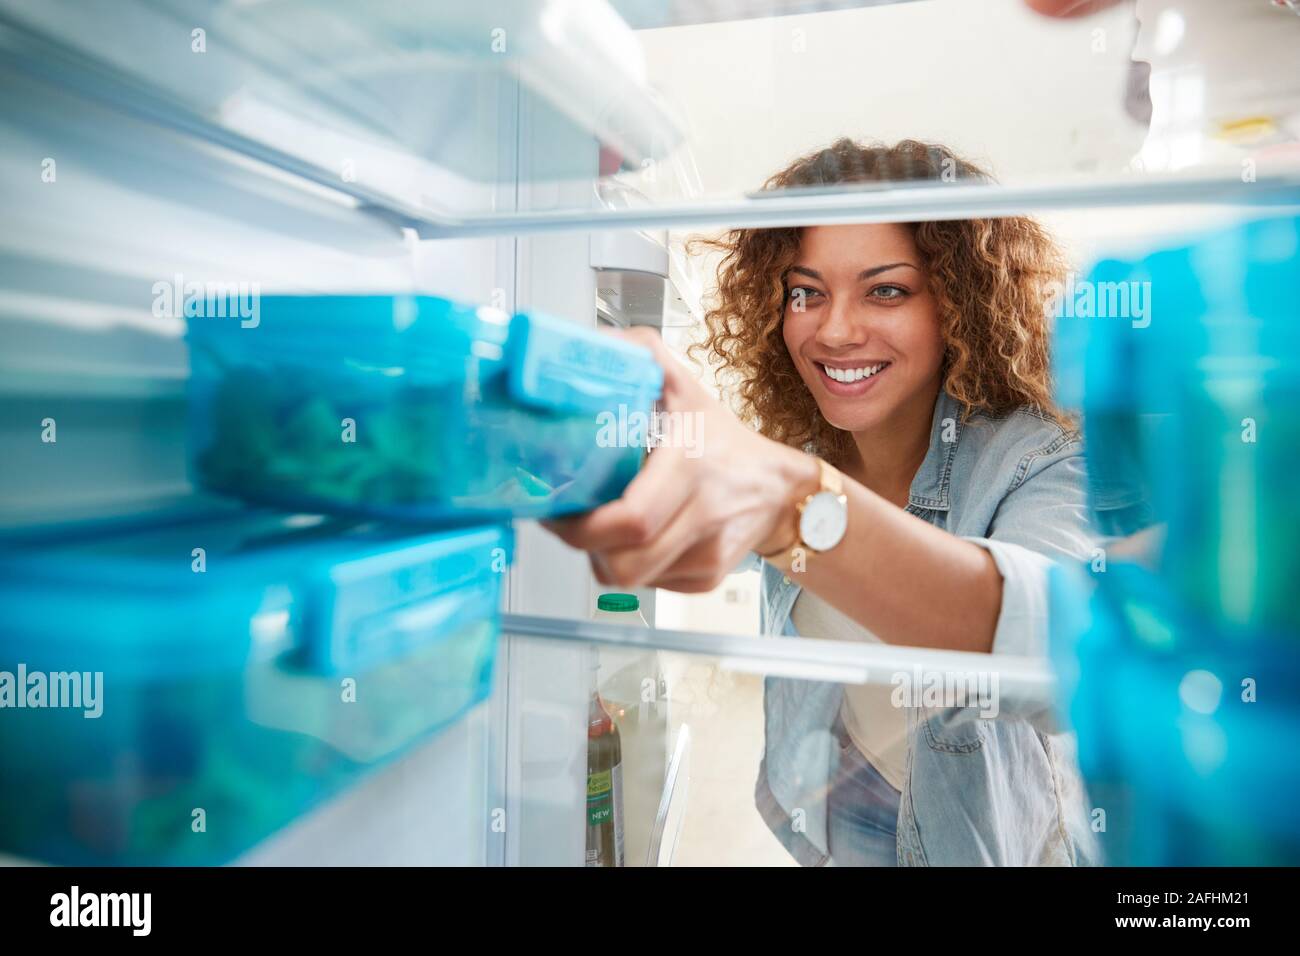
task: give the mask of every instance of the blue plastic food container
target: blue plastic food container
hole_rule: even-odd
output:
[[[522,313],[512,318],[430,297],[408,296],[263,297],[255,314],[247,318],[189,315],[191,366],[191,473],[197,483],[217,493],[284,508],[451,524],[549,516],[585,510],[617,497],[639,469],[649,414],[662,386],[662,372],[646,349],[559,320]]]
[[[1058,319],[1055,352],[1059,400],[1082,412],[1093,514],[1103,533],[1123,536],[1154,524],[1164,527],[1162,576],[1176,594],[1224,632],[1237,632],[1241,640],[1279,629],[1300,635],[1300,608],[1294,593],[1300,578],[1300,500],[1287,480],[1300,470],[1300,325],[1295,316],[1300,286],[1300,216],[1256,220],[1218,229],[1132,260],[1109,259],[1096,264],[1087,279],[1098,300],[1123,301],[1126,290],[1139,290],[1149,307],[1142,316],[1105,314],[1069,315]]]
[[[513,544],[509,527],[493,526],[416,536],[373,525],[260,513],[25,547],[0,554],[0,781],[0,852],[65,864],[210,864],[228,861],[328,796],[448,724],[489,695],[498,632],[500,589]]]
[[[1054,567],[1050,577],[1051,654],[1059,680],[1057,702],[1064,725],[1075,731],[1095,824],[1105,862],[1113,865],[1174,866],[1296,865],[1300,860],[1300,813],[1293,802],[1276,797],[1300,789],[1300,762],[1278,757],[1291,751],[1300,719],[1300,700],[1291,690],[1300,680],[1300,661],[1293,633],[1256,633],[1248,644],[1189,610],[1156,573],[1134,564],[1114,560],[1102,574],[1074,567]]]
[[[1060,685],[1059,701],[1078,738],[1080,760],[1094,811],[1104,808],[1109,822],[1099,838],[1110,862],[1143,865],[1295,864],[1300,858],[1300,811],[1280,795],[1300,788],[1300,764],[1286,757],[1300,728],[1300,607],[1295,598],[1300,575],[1300,501],[1293,489],[1300,466],[1300,326],[1295,317],[1300,284],[1300,217],[1280,216],[1239,223],[1178,240],[1134,259],[1104,259],[1079,286],[1106,307],[1069,310],[1057,320],[1056,377],[1060,402],[1082,412],[1091,509],[1111,555],[1105,563],[1054,572],[1051,598],[1052,650]],[[1124,559],[1125,552],[1151,555],[1145,564]],[[1121,307],[1135,300],[1146,304],[1139,312]]]

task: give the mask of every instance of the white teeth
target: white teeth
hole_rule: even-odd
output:
[[[829,377],[838,382],[845,383],[852,383],[870,377],[886,367],[889,363],[885,362],[871,366],[852,369],[843,369],[822,365],[823,369]]]

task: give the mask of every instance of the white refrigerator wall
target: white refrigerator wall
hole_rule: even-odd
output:
[[[581,809],[585,803],[587,698],[590,690],[589,648],[584,645],[509,639],[503,643],[500,674],[506,681],[507,718],[499,724],[506,737],[505,862],[514,865],[582,865],[586,833]],[[520,311],[537,310],[595,327],[596,286],[588,233],[566,232],[517,239],[515,306]],[[585,620],[591,614],[591,576],[586,556],[569,548],[532,523],[518,523],[515,561],[508,590],[508,611]],[[598,155],[595,143],[588,137],[576,137],[556,125],[554,112],[530,109],[526,100],[520,115],[519,211],[592,203],[591,182],[534,184],[531,172],[550,152],[569,150],[590,157],[590,176],[596,175]]]

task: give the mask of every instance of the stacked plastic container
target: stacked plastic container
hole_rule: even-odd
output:
[[[197,482],[214,491],[260,503],[444,524],[554,515],[586,509],[617,496],[638,469],[648,413],[661,388],[662,373],[645,349],[553,319],[522,313],[511,318],[433,298],[409,297],[264,297],[256,320],[200,316],[191,319],[193,472]]]
[[[1300,469],[1300,327],[1295,309],[1300,285],[1300,219],[1282,218],[1247,222],[1132,260],[1101,261],[1087,278],[1097,303],[1147,300],[1150,313],[1058,317],[1057,377],[1061,403],[1082,411],[1095,519],[1112,541],[1088,571],[1062,571],[1053,583],[1053,645],[1094,806],[1105,811],[1103,840],[1113,862],[1143,864],[1300,863],[1300,813],[1286,796],[1300,786],[1300,764],[1285,757],[1300,726],[1300,547],[1300,501],[1293,488]]]
[[[459,718],[491,693],[502,586],[513,548],[509,519],[581,511],[618,496],[637,471],[662,374],[647,350],[556,320],[522,314],[511,318],[427,297],[263,297],[255,311],[198,303],[190,314],[189,453],[194,484],[228,502],[202,496],[164,521],[76,524],[0,536],[0,695],[8,694],[0,758],[0,852],[56,863],[201,864],[229,861],[321,801]]]
[[[227,860],[346,784],[459,716],[489,693],[497,632],[497,606],[512,541],[507,527],[419,535],[310,518],[253,514],[186,521],[164,527],[27,547],[0,557],[0,603],[5,609],[4,670],[24,675],[23,704],[5,715],[4,787],[0,789],[0,840],[7,851],[59,863],[206,863]]]

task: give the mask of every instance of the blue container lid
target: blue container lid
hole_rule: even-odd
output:
[[[457,627],[467,616],[493,613],[486,596],[494,596],[513,548],[510,528],[498,525],[418,536],[390,526],[331,521],[315,516],[255,512],[233,519],[228,516],[78,540],[61,540],[0,554],[0,668],[25,663],[29,669],[99,671],[136,680],[167,680],[244,667],[251,658],[277,657],[294,650],[305,666],[328,670],[336,666],[369,666],[387,651],[401,652],[390,642],[360,649],[336,646],[336,639],[369,618],[377,620],[399,608],[452,593],[479,594],[479,600],[460,603],[428,629]]]
[[[497,309],[471,307],[428,295],[345,295],[311,296],[277,295],[259,297],[252,318],[243,318],[228,307],[210,315],[211,309],[186,312],[190,344],[217,344],[277,360],[304,354],[318,361],[331,358],[354,365],[360,370],[448,370],[453,376],[464,375],[464,359],[474,357],[491,361],[500,360],[508,331],[508,316]]]
[[[547,316],[521,313],[512,319],[507,347],[511,395],[519,403],[569,414],[619,414],[619,405],[645,412],[662,391],[663,372],[648,350],[619,338]]]
[[[616,413],[620,404],[648,407],[662,390],[662,371],[647,349],[573,323],[533,312],[508,317],[497,309],[473,307],[430,296],[357,295],[353,296],[261,296],[245,318],[232,302],[186,310],[190,345],[211,347],[272,362],[286,361],[300,355],[318,363],[347,365],[357,371],[398,376],[418,371],[423,379],[464,379],[470,360],[491,366],[508,361],[511,398],[524,405],[563,414]]]

